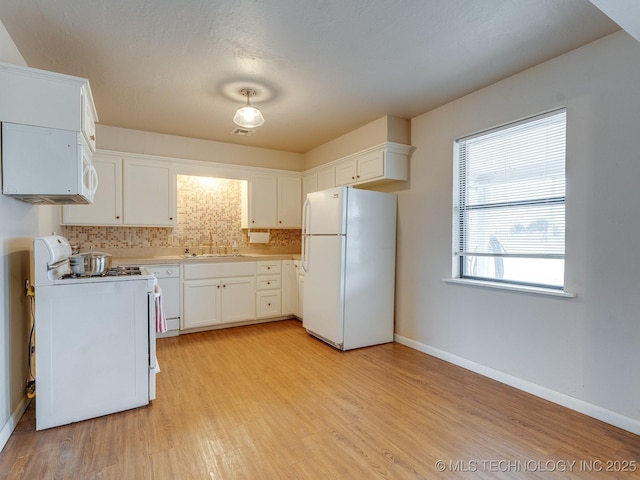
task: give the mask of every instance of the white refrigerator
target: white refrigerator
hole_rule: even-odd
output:
[[[379,344],[393,341],[396,239],[396,220],[397,198],[392,194],[346,187],[338,187],[308,194],[303,209],[302,254],[302,265],[305,271],[303,326],[312,335],[341,350],[345,350]]]

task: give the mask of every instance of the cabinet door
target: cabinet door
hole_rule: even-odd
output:
[[[298,318],[302,319],[304,315],[304,276],[300,275],[298,278],[298,310],[296,314]]]
[[[95,154],[93,158],[93,164],[96,170],[98,178],[98,188],[94,196],[93,204],[81,205],[62,205],[62,224],[69,225],[122,225],[122,159]]]
[[[312,173],[303,177],[302,182],[302,203],[306,198],[307,194],[313,192],[318,191],[318,177],[316,173]]]
[[[124,214],[124,224],[129,225],[152,226],[176,226],[176,175],[170,163],[145,160],[124,159],[123,166],[124,171],[123,180],[124,192],[123,196]]]
[[[381,151],[375,151],[361,156],[357,158],[357,178],[358,182],[380,177],[384,177],[384,153]]]
[[[95,108],[91,94],[87,82],[87,84],[83,85],[81,91],[81,102],[82,106],[81,121],[81,129],[92,152],[95,152],[96,148],[96,133],[95,124],[97,120],[97,115],[95,111]]]
[[[220,315],[221,323],[227,323],[251,320],[255,319],[255,277],[234,277],[221,279],[221,292]]]
[[[250,217],[249,228],[274,228],[277,224],[277,177],[274,175],[255,175],[251,177],[249,201],[250,203],[250,208],[249,215]]]
[[[221,295],[221,282],[218,278],[208,280],[196,280],[183,282],[183,306],[182,329],[202,327],[213,325],[221,323],[220,313]]]
[[[278,176],[278,200],[277,204],[278,210],[278,222],[277,226],[283,228],[300,228],[302,220],[301,217],[301,187],[302,182],[300,177],[294,177]]]
[[[317,190],[319,191],[335,187],[336,185],[336,175],[334,166],[317,172]]]
[[[357,178],[357,166],[355,160],[347,160],[340,163],[336,165],[335,170],[335,186],[339,186],[351,184],[356,182]]]
[[[282,274],[281,272],[282,284],[281,300],[282,308],[282,315],[297,315],[298,294],[297,273],[293,260],[286,260],[282,262]]]

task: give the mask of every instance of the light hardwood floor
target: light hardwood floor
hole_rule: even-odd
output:
[[[30,406],[0,456],[0,479],[262,479],[379,479],[516,478],[640,478],[640,437],[534,397],[396,343],[344,352],[339,352],[307,335],[297,320],[287,321],[193,334],[158,340],[158,356],[162,370],[158,377],[158,397],[150,406],[35,433],[34,407]]]

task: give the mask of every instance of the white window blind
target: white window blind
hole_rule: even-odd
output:
[[[459,260],[460,276],[512,283],[562,288],[564,283],[565,215],[566,111],[562,110],[549,113],[458,140],[458,236],[456,249]]]

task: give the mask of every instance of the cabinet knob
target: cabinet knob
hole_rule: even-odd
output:
[[[223,284],[223,288],[226,288],[226,284]]]
[[[93,141],[95,141],[95,135],[90,135],[90,139]]]
[[[173,220],[173,217],[169,217],[169,220]]]
[[[252,223],[255,223],[255,220],[252,220]]]
[[[120,216],[118,215],[114,218],[119,219],[120,219]]]
[[[220,287],[220,285],[217,285],[218,290]]]
[[[271,282],[267,282],[267,285],[270,285]]]
[[[268,303],[269,308],[271,305],[271,303]]]

